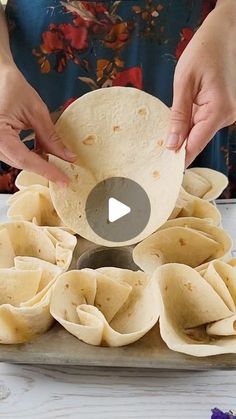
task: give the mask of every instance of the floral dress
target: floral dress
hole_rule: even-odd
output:
[[[75,99],[89,91],[110,86],[134,86],[158,97],[170,107],[172,102],[173,77],[176,64],[184,49],[209,12],[215,7],[216,0],[116,0],[102,1],[54,0],[8,0],[6,11],[9,28],[11,47],[15,62],[28,81],[38,92],[48,107],[54,120]],[[231,181],[225,197],[236,195],[236,182],[233,168],[236,164],[236,128],[232,127],[221,130],[198,158],[195,164],[211,167],[227,174]],[[13,192],[16,170],[1,162],[0,171],[0,192]],[[33,140],[31,147],[35,145]]]

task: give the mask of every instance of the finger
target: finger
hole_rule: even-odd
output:
[[[206,146],[211,140],[219,129],[217,121],[214,119],[210,120],[203,120],[194,125],[190,133],[188,138],[187,143],[186,167],[188,167],[197,156]]]
[[[43,147],[46,152],[50,153],[59,157],[65,160],[73,162],[78,156],[66,148],[63,144],[61,140],[56,132],[54,124],[52,122],[47,108],[42,105],[42,107],[40,110],[40,116],[36,119],[32,119],[31,122],[32,126],[35,131],[36,137],[39,141]]]
[[[181,146],[188,136],[191,125],[192,112],[193,100],[193,90],[190,81],[185,82],[181,80],[174,82],[174,93],[173,102],[171,110],[170,127],[166,146],[170,149],[177,149]]]
[[[5,163],[11,167],[14,167],[14,162],[7,158],[4,154],[0,152],[0,161]]]
[[[42,158],[26,147],[19,139],[19,138],[12,128],[8,127],[7,134],[6,132],[3,138],[3,133],[1,132],[0,142],[0,146],[1,152],[9,161],[13,162],[13,167],[20,169],[24,169],[38,174],[46,178],[51,181],[59,184],[64,186],[68,184],[69,180],[67,176],[59,169],[55,166]]]

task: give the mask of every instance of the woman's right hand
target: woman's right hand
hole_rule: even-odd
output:
[[[34,152],[28,149],[20,139],[19,135],[21,130],[33,129],[35,133],[36,138],[44,152],[53,154],[65,160],[72,162],[76,159],[75,155],[65,148],[57,134],[46,106],[36,91],[32,88],[14,64],[0,64],[0,160],[16,168],[34,172],[43,176],[53,182],[63,185],[68,184],[68,179],[66,175],[60,171],[57,167],[50,163]]]

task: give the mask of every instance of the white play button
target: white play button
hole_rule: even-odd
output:
[[[114,198],[109,198],[108,203],[108,219],[110,223],[114,222],[123,217],[131,212],[131,208],[118,200]]]
[[[91,191],[86,202],[86,216],[89,225],[96,234],[104,240],[117,244],[132,240],[142,232],[146,227],[150,218],[151,208],[150,202],[147,194],[141,186],[129,178],[117,177],[113,177],[104,180],[97,184]],[[97,243],[99,243],[97,238]]]

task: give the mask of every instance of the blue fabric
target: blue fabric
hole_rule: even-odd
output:
[[[178,59],[187,44],[208,13],[212,10],[215,4],[212,0],[142,0],[104,1],[100,2],[86,1],[33,0],[9,0],[6,12],[9,24],[11,47],[16,64],[47,105],[51,113],[58,115],[71,101],[92,89],[115,85],[130,85],[144,90],[158,97],[170,107],[172,102],[172,91],[174,70]],[[232,128],[230,132],[226,129],[222,130],[198,158],[196,164],[214,168],[229,175],[229,169],[234,162],[236,130]]]

